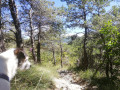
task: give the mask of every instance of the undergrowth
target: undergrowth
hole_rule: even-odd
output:
[[[120,90],[120,78],[115,77],[109,78],[106,77],[105,72],[102,72],[98,71],[95,76],[94,78],[93,76],[95,72],[96,71],[92,69],[82,70],[80,68],[73,66],[75,67],[69,67],[69,71],[70,70],[74,72],[76,72],[77,76],[79,77],[81,81],[86,81],[86,83],[87,85],[85,90]],[[95,89],[93,89],[93,87],[98,87]],[[81,83],[82,85],[82,82]]]
[[[11,82],[11,90],[42,90],[53,89],[54,87],[52,80],[53,77],[57,77],[58,75],[56,71],[57,67],[54,67],[52,64],[48,63],[50,64],[37,65],[33,65],[32,68],[31,68],[28,70],[22,71],[18,71],[17,75],[15,77]]]
[[[114,77],[110,78],[103,77],[99,78],[93,78],[91,81],[90,86],[96,86],[99,88],[96,90],[120,90],[120,80],[118,78]]]

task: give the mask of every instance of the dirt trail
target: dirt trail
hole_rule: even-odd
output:
[[[83,86],[79,85],[76,83],[74,82],[76,82],[73,78],[74,74],[70,72],[66,71],[60,71],[59,74],[60,74],[60,78],[54,78],[53,80],[55,84],[56,88],[55,90],[83,90],[85,86],[86,85]]]

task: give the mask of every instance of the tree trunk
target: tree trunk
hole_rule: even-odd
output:
[[[15,1],[13,0],[9,0],[9,6],[10,10],[13,20],[13,22],[15,26],[16,32],[14,33],[16,38],[16,44],[18,45],[15,45],[19,48],[20,48],[22,44],[22,40],[21,33],[20,23],[18,19],[18,13],[17,8],[15,4]]]
[[[1,0],[0,1],[0,52],[2,52],[6,50],[5,48],[4,41],[4,36],[2,30],[1,17]]]
[[[1,29],[1,24],[0,26],[0,52],[2,52],[6,50],[5,48],[4,41],[4,37],[3,33]]]
[[[106,74],[107,78],[112,77],[113,76],[113,72],[112,61],[111,62],[112,58],[111,56],[110,58],[109,52],[108,54],[109,50],[107,53],[107,57],[106,70]]]
[[[56,65],[55,53],[54,46],[52,43],[52,47],[53,57],[54,65]]]
[[[84,37],[85,35],[84,39],[84,43],[83,47],[84,53],[84,57],[83,60],[84,58],[83,62],[84,68],[86,70],[88,67],[88,56],[86,51],[86,47],[87,35],[87,28],[85,28],[85,33]]]
[[[109,61],[107,61],[106,66],[106,77],[109,78]]]
[[[41,34],[41,23],[39,23],[39,29],[38,38],[37,51],[37,60],[40,64],[41,62],[41,55],[40,51],[41,47],[41,36],[40,38]]]
[[[34,41],[33,32],[32,19],[32,7],[29,13],[30,21],[30,30],[31,28],[30,32],[31,36],[30,35],[31,42],[32,54],[34,62],[35,64],[37,62],[37,58],[35,54]]]
[[[63,52],[62,50],[62,46],[61,37],[60,39],[60,46],[61,58],[61,69],[63,66],[62,56]]]
[[[84,54],[83,59],[83,69],[85,69],[85,71],[88,67],[88,57],[86,49],[86,45],[87,37],[87,32],[88,28],[85,22],[84,24],[85,32],[84,36],[84,40],[83,51],[84,51],[83,56]],[[84,10],[84,20],[86,23],[86,14]]]
[[[111,60],[112,60],[110,57],[110,73],[112,78],[113,74],[113,64]]]

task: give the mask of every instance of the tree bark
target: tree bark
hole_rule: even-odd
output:
[[[34,62],[35,64],[37,62],[37,58],[35,54],[35,49],[34,45],[35,47],[34,41],[33,32],[32,19],[32,7],[29,13],[30,21],[30,30],[31,28],[30,33],[31,45],[32,50],[32,54]]]
[[[112,78],[113,74],[113,64],[111,60],[112,60],[110,57],[110,73]]]
[[[53,57],[54,65],[56,65],[55,53],[54,45],[52,43],[52,47]]]
[[[15,26],[16,32],[14,33],[16,38],[16,44],[18,45],[15,45],[19,48],[22,47],[22,39],[21,32],[20,23],[18,19],[18,13],[17,8],[15,4],[15,1],[13,0],[9,0],[9,6],[12,17],[13,18],[13,22]]]
[[[60,39],[60,47],[61,59],[61,69],[63,66],[63,62],[62,57],[63,53],[62,46],[61,37]]]
[[[0,1],[0,52],[2,52],[6,50],[5,48],[4,41],[4,37],[2,29],[1,18],[1,0]]]
[[[106,77],[109,78],[109,61],[107,61],[106,66]]]
[[[41,63],[41,55],[40,51],[41,47],[41,23],[39,23],[39,29],[38,38],[37,51],[37,62]]]
[[[83,69],[85,69],[85,71],[88,67],[88,57],[86,49],[86,44],[87,38],[87,34],[88,30],[87,32],[88,28],[86,24],[86,14],[84,9],[84,23],[85,21],[84,25],[85,31],[84,37],[83,50],[84,51],[83,56],[84,54],[83,63]]]
[[[111,62],[112,58],[110,56],[109,51],[108,49],[106,56],[107,54],[107,58],[105,59],[107,59],[106,66],[106,77],[108,78],[113,76],[113,72],[112,61]]]
[[[87,69],[88,67],[88,56],[86,51],[86,47],[87,35],[87,28],[85,28],[85,33],[84,37],[85,35],[84,39],[84,43],[83,47],[84,53],[84,62],[83,60],[84,69]]]
[[[5,48],[4,41],[4,37],[3,33],[1,29],[1,24],[0,26],[0,52],[4,52],[6,49]]]

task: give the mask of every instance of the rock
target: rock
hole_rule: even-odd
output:
[[[76,81],[74,80],[72,74],[73,76],[73,74],[66,71],[61,71],[63,72],[59,73],[61,77],[59,78],[54,78],[53,80],[57,89],[54,90],[81,90],[86,86],[77,85],[79,84],[74,83],[72,83]],[[75,76],[74,77],[75,79]]]
[[[92,86],[92,88],[93,90],[97,90],[99,88],[96,86]]]

